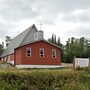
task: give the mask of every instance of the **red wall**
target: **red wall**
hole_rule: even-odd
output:
[[[21,61],[22,57],[21,52],[22,48],[19,48],[15,50],[14,55],[15,59],[14,57],[14,65],[19,64],[21,64]]]
[[[10,54],[10,61],[13,61],[14,59],[14,53]],[[3,58],[5,62],[5,57],[6,59],[6,63],[8,60],[9,55],[6,55],[8,56],[4,56]]]
[[[10,61],[13,61],[14,59],[14,53],[12,54],[10,54]]]
[[[26,45],[15,50],[15,64],[17,65],[21,64],[26,65],[32,64],[33,65],[60,65],[61,64],[60,55],[60,49],[54,46],[43,41],[38,41],[40,42],[33,43],[29,45]],[[32,57],[27,57],[26,54],[26,50],[27,48],[31,48],[31,53],[32,51],[31,56]],[[40,51],[39,50],[40,48],[44,48],[44,58],[41,58],[39,54]],[[52,58],[52,49],[56,49],[56,58]]]

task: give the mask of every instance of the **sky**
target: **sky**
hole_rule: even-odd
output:
[[[9,36],[12,38],[14,37],[25,30],[26,29],[33,24],[35,24],[38,30],[40,30],[40,26],[39,24],[40,22],[43,24],[41,28],[44,32],[44,38],[46,39],[51,38],[53,32],[57,37],[57,39],[60,35],[61,43],[65,44],[65,43],[68,39],[69,38],[73,37],[77,38],[84,37],[89,39],[90,37],[90,0],[0,0],[0,43],[3,41],[5,41],[5,37],[8,36]]]

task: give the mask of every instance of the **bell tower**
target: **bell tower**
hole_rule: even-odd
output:
[[[39,30],[41,31],[36,32],[34,35],[34,40],[38,40],[43,39],[44,36],[43,31]]]

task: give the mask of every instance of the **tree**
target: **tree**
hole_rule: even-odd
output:
[[[11,40],[12,41],[11,37],[7,36],[6,37],[6,41],[5,39],[6,43],[6,48],[9,44]]]
[[[56,35],[54,35],[54,41],[55,45],[57,41],[56,39]]]
[[[86,58],[90,57],[90,40],[83,38],[85,37],[77,38],[73,37],[69,38],[66,42],[66,45],[61,44],[60,40],[60,36],[57,41],[56,39],[56,35],[52,34],[52,38],[51,38],[47,40],[59,46],[60,47],[61,61],[63,62],[72,63],[73,62],[73,58],[75,57],[82,58]]]
[[[58,37],[58,41],[57,44],[60,45],[61,44],[60,39],[60,37]]]
[[[54,34],[52,34],[52,43],[54,43]]]
[[[4,49],[4,44],[3,41],[1,45],[0,43],[0,55],[3,53]]]
[[[56,44],[57,40],[56,39],[56,35],[54,34],[52,34],[52,43]]]
[[[85,42],[85,38],[83,37],[81,37],[80,40],[79,44],[80,42],[80,56],[83,57],[84,55],[83,51],[84,53]]]
[[[72,63],[73,61],[74,56],[75,57],[82,58],[86,58],[90,57],[90,40],[88,40],[83,37],[80,38],[80,39],[72,37],[73,38],[70,38],[67,40],[64,50],[65,48],[64,52],[64,56],[65,62]]]
[[[64,56],[63,51],[64,53],[63,44],[61,44],[60,40],[60,36],[57,41],[56,36],[57,35],[52,34],[52,38],[49,38],[48,41],[53,43],[59,46],[60,47],[60,51],[61,61],[65,61],[63,59],[63,54]]]
[[[48,41],[51,42],[52,42],[52,38],[49,38]]]

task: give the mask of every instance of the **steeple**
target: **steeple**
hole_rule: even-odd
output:
[[[34,40],[38,40],[43,39],[44,35],[42,29],[41,31],[41,27],[42,23],[40,22],[39,26],[40,24],[40,31],[37,31],[34,35]]]
[[[40,29],[41,31],[41,26],[44,25],[40,22],[39,26],[40,24]]]

